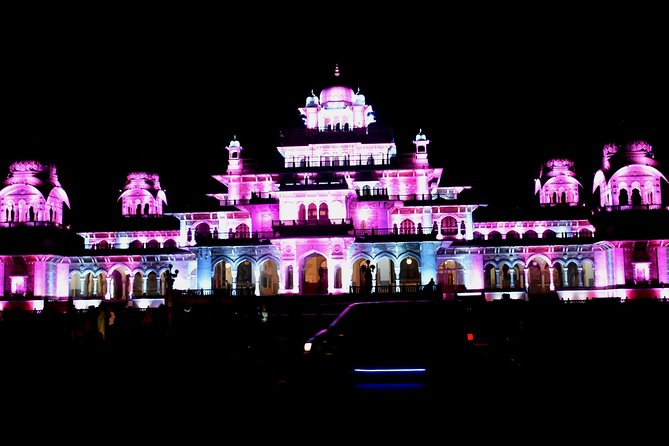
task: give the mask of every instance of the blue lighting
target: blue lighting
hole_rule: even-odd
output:
[[[426,372],[426,368],[403,368],[381,369],[370,369],[356,368],[353,372],[360,373],[371,373],[369,374],[378,373],[422,373]]]

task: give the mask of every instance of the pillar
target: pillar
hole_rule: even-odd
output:
[[[584,286],[583,275],[583,270],[582,266],[578,266],[578,285],[579,287],[583,287]]]
[[[231,289],[236,291],[237,283],[237,269],[231,269],[231,279],[232,277]]]
[[[569,287],[569,286],[568,267],[563,267],[563,286],[565,287]]]
[[[197,289],[210,290],[212,286],[212,270],[211,249],[207,247],[198,248],[197,257]],[[236,278],[236,273],[233,274]]]
[[[113,278],[108,276],[106,280],[107,282],[107,292],[105,297],[108,299],[112,299],[113,286],[112,281],[113,283]]]
[[[85,291],[86,279],[86,275],[81,275],[80,278],[80,287],[81,291],[80,294],[81,296],[85,296],[87,295]]]
[[[510,274],[510,288],[513,289],[515,288],[515,272],[516,272],[514,268],[510,268],[509,272]]]
[[[93,282],[93,289],[92,291],[94,296],[97,296],[98,294],[98,288],[99,276],[95,276]]]
[[[395,265],[395,279],[396,277],[395,290],[393,291],[399,291],[399,286],[401,285],[400,280],[401,267],[400,263],[402,262],[396,262]]]
[[[257,291],[258,296],[260,293],[260,269],[258,264],[256,263],[253,268],[254,278],[255,276],[255,282],[251,282],[256,284],[253,286],[255,287],[254,292],[255,295]]]
[[[549,288],[552,292],[553,291],[555,290],[554,275],[554,267],[549,267],[549,272],[550,284]]]
[[[524,278],[525,288],[529,293],[529,282],[528,278],[529,274],[529,268],[524,268],[523,274],[524,272]]]
[[[145,296],[149,293],[147,293],[148,287],[148,278],[147,276],[143,276],[142,279],[142,295]]]
[[[495,268],[495,275],[496,281],[495,288],[501,288],[500,277],[500,270],[499,268]]]

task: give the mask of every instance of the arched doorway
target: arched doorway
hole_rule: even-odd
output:
[[[146,291],[148,296],[154,296],[159,294],[157,276],[155,272],[150,272],[147,277],[147,289]]]
[[[144,292],[143,291],[143,278],[142,273],[138,272],[133,276],[132,295],[134,297],[139,297],[143,296]]]
[[[228,285],[232,283],[232,278],[231,265],[224,261],[220,261],[215,264],[214,267],[213,288],[216,290],[222,290],[230,287]]]
[[[127,292],[128,288],[129,274],[123,272],[117,269],[112,272],[111,277],[111,299],[123,299],[127,298],[128,294]]]
[[[353,292],[356,293],[364,292],[366,286],[365,273],[367,269],[371,264],[371,261],[363,258],[360,258],[353,263],[351,282]]]
[[[584,261],[582,264],[583,286],[588,287],[594,287],[594,271],[593,264],[589,261]]]
[[[553,268],[553,281],[556,288],[561,288],[565,287],[564,280],[564,270],[563,266],[559,263],[556,263]]]
[[[196,227],[195,232],[195,239],[196,243],[198,243],[202,241],[207,240],[211,238],[211,233],[210,226],[206,223],[201,223]]]
[[[528,274],[529,287],[528,292],[535,292],[544,293],[550,291],[550,271],[546,261],[540,258],[536,258],[530,262]]]
[[[94,290],[94,294],[103,298],[107,298],[107,274],[104,272],[100,272],[94,280],[97,281],[97,290]]]
[[[464,285],[464,269],[461,264],[453,260],[448,260],[441,263],[438,268],[437,277],[437,284],[444,290],[453,291]]]
[[[278,293],[279,285],[278,266],[273,260],[267,260],[260,264],[260,278],[259,295],[275,295]]]
[[[396,278],[394,262],[391,258],[380,258],[377,259],[375,272],[376,280],[376,286],[375,293],[387,293],[395,291],[396,282]]]
[[[493,265],[489,264],[485,266],[484,273],[484,287],[487,289],[492,289],[497,287],[496,269]]]
[[[82,291],[81,288],[81,281],[80,279],[81,277],[79,272],[75,272],[71,275],[70,282],[70,296],[72,297],[76,297],[80,296]]]
[[[247,260],[243,260],[237,267],[237,272],[236,295],[239,296],[255,295],[255,284],[253,272],[253,266],[251,262]]]
[[[312,254],[304,259],[302,270],[303,272],[302,277],[303,279],[301,289],[303,294],[327,294],[328,286],[328,270],[327,261],[325,257],[319,254]]]
[[[416,291],[421,282],[420,277],[418,266],[418,262],[415,258],[407,257],[400,262],[400,286],[404,289],[407,287],[416,287]]]

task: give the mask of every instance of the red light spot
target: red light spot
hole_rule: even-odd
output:
[[[472,333],[467,333],[467,341],[473,341],[474,339],[474,334]]]

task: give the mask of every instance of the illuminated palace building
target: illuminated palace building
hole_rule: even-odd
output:
[[[668,297],[668,231],[659,222],[669,222],[669,207],[662,202],[667,179],[660,171],[650,145],[640,141],[621,146],[605,145],[602,164],[589,185],[580,183],[570,160],[556,159],[545,161],[535,182],[536,207],[500,213],[475,201],[469,186],[443,184],[442,168],[429,165],[427,136],[420,131],[406,153],[398,153],[391,131],[375,123],[373,108],[360,92],[338,85],[309,96],[300,111],[305,128],[284,132],[278,149],[284,163],[272,172],[256,171],[244,157],[242,144],[234,139],[227,147],[227,170],[214,176],[224,192],[210,194],[212,207],[198,212],[163,212],[168,200],[155,173],[131,172],[119,198],[122,210],[115,227],[70,230],[63,220],[63,207],[69,207],[68,195],[58,181],[56,166],[23,160],[11,164],[0,197],[0,306],[18,304],[39,309],[46,301],[72,299],[80,309],[106,301],[124,301],[136,307],[157,306],[164,302],[168,275],[177,270],[173,288],[211,296],[286,295],[413,293],[433,279],[446,299],[456,293],[483,292],[488,300],[499,299],[507,292],[512,299],[525,299],[542,294],[568,299],[611,297]],[[583,187],[592,187],[594,203],[583,203]]]

